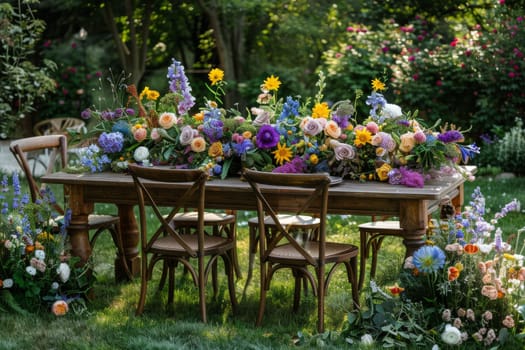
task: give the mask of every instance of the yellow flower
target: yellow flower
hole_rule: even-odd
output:
[[[315,165],[319,163],[318,162],[319,160],[317,155],[315,154],[311,154],[309,158],[311,164]]]
[[[195,120],[196,121],[202,122],[204,119],[204,112],[200,111],[202,112],[199,112],[193,115],[193,117]]]
[[[267,78],[264,82],[263,86],[266,90],[271,91],[277,91],[279,88],[281,84],[279,77],[274,77],[272,74],[271,76]]]
[[[321,103],[316,103],[312,110],[312,118],[327,118],[329,117],[330,109],[329,110],[328,105],[325,101]]]
[[[152,100],[154,101],[158,99],[160,95],[160,94],[158,91],[154,90],[150,90],[150,89],[147,85],[140,94],[138,99],[142,100],[145,96],[147,100]]]
[[[214,85],[223,80],[224,76],[224,71],[218,68],[214,68],[209,72],[208,77],[208,78],[213,86]]]
[[[385,84],[378,79],[376,78],[372,80],[372,89],[375,91],[380,91],[385,90]]]
[[[160,93],[158,91],[154,90],[149,90],[146,96],[147,100],[151,100],[154,101],[158,99],[160,95]]]
[[[279,143],[277,146],[277,150],[273,151],[274,157],[277,163],[277,164],[281,165],[286,161],[290,161],[292,156],[292,152],[290,148],[289,148],[284,144]]]
[[[376,172],[380,181],[384,181],[388,180],[388,174],[392,169],[392,167],[387,163],[383,163],[380,167],[376,169]]]
[[[218,141],[211,144],[209,149],[208,151],[208,155],[211,157],[218,157],[223,155],[223,152],[222,143]]]
[[[515,256],[513,254],[505,253],[504,252],[503,256],[506,260],[510,260],[512,261],[516,260]]]
[[[365,128],[361,128],[363,129],[357,129],[355,130],[355,134],[354,145],[360,147],[358,146],[363,146],[371,142],[372,138],[372,134]]]

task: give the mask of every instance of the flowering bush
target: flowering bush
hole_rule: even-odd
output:
[[[4,175],[1,185],[2,191],[0,197],[1,207],[0,228],[0,309],[6,307],[12,310],[23,313],[30,311],[37,311],[43,308],[50,309],[55,315],[64,315],[68,310],[69,306],[73,301],[80,306],[83,302],[81,298],[90,288],[91,277],[87,273],[87,266],[77,267],[78,259],[68,255],[66,244],[66,236],[67,216],[60,223],[53,209],[55,201],[51,192],[47,190],[43,194],[43,198],[34,203],[30,201],[29,196],[21,192],[18,176],[15,172],[12,178],[12,188],[8,183],[8,178]]]
[[[387,87],[380,80],[374,79],[372,83],[373,90],[365,104],[370,107],[369,117],[359,121],[351,100],[343,100],[330,105],[322,98],[325,87],[324,74],[320,73],[317,85],[319,89],[315,97],[301,101],[288,96],[284,101],[277,96],[281,81],[273,75],[267,78],[261,86],[261,93],[246,117],[236,110],[227,111],[219,106],[224,89],[223,72],[214,68],[209,74],[211,85],[207,87],[213,96],[196,114],[189,113],[195,102],[188,80],[180,63],[174,60],[168,70],[169,92],[160,98],[160,93],[147,87],[139,94],[134,86],[126,86],[130,96],[126,105],[112,110],[85,110],[82,114],[83,118],[98,118],[98,123],[86,137],[96,137],[99,150],[110,159],[114,170],[124,170],[129,162],[170,164],[179,167],[206,167],[211,175],[224,177],[239,170],[240,166],[275,172],[328,172],[333,175],[356,180],[375,180],[421,188],[427,178],[454,171],[456,162],[466,161],[480,151],[475,145],[464,146],[460,144],[464,139],[463,133],[452,125],[445,125],[438,131],[425,126],[417,117],[417,112],[404,114],[399,106],[388,103],[381,92]],[[80,159],[84,170],[99,171],[101,167],[92,165],[105,161],[98,151]],[[363,93],[357,91],[356,102]]]
[[[361,330],[381,335],[387,344],[396,332],[404,332],[421,345],[443,344],[487,347],[522,348],[525,340],[525,271],[523,251],[523,239],[519,236],[525,229],[510,237],[508,242],[502,242],[502,232],[495,224],[512,211],[520,211],[520,204],[516,199],[510,202],[490,220],[485,219],[485,200],[478,187],[468,207],[460,214],[436,221],[429,227],[427,244],[415,251],[413,255],[405,260],[404,268],[400,275],[400,283],[388,288],[390,296],[371,282],[372,290],[367,309],[368,318],[352,317],[346,334],[355,337],[359,335],[350,329],[361,321]],[[388,320],[393,320],[393,325],[388,325]]]

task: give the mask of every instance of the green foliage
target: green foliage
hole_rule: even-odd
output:
[[[55,89],[53,81],[49,76],[50,72],[55,68],[54,62],[45,59],[41,65],[34,64],[32,60],[35,54],[35,47],[45,27],[45,23],[41,20],[35,18],[30,4],[18,2],[18,7],[14,8],[8,3],[0,3],[0,43],[2,50],[0,57],[0,98],[0,139],[16,136],[16,131],[20,132],[19,124],[22,119],[29,118],[29,114],[34,111],[34,104],[38,101],[44,99],[46,95]]]
[[[500,165],[504,171],[513,172],[524,175],[525,171],[525,130],[523,126],[523,120],[519,119],[515,119],[516,123],[504,136],[497,144],[498,157],[498,161],[496,164]]]

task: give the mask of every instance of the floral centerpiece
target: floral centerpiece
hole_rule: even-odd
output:
[[[80,153],[80,170],[99,171],[111,166],[113,170],[124,170],[129,162],[140,162],[146,164],[169,164],[184,168],[202,167],[208,169],[211,175],[224,177],[237,172],[240,166],[275,172],[328,172],[333,175],[361,181],[374,180],[416,187],[422,187],[426,179],[453,172],[460,161],[466,162],[480,150],[474,145],[462,145],[464,134],[452,125],[445,125],[438,131],[434,130],[438,125],[428,128],[417,117],[417,112],[404,114],[399,106],[388,103],[381,92],[387,87],[377,78],[372,81],[372,92],[365,101],[371,112],[362,121],[358,119],[355,106],[361,96],[361,91],[356,92],[355,101],[343,100],[330,105],[324,99],[323,92],[326,87],[323,73],[319,74],[317,96],[302,101],[289,96],[284,100],[276,96],[282,81],[272,75],[263,82],[257,104],[245,115],[235,109],[227,111],[220,106],[225,84],[223,80],[224,72],[216,68],[209,73],[210,85],[206,85],[213,96],[197,111],[192,113],[195,103],[189,82],[180,63],[174,60],[168,70],[169,92],[161,97],[159,92],[146,87],[139,94],[134,85],[126,87],[129,96],[126,103],[114,109],[87,109],[81,114],[84,119],[97,118],[96,125],[85,137],[97,140],[91,148]]]
[[[56,315],[63,315],[68,312],[70,305],[79,306],[78,311],[84,306],[82,297],[90,290],[92,277],[87,273],[88,265],[77,266],[78,258],[71,257],[68,253],[66,228],[68,223],[68,215],[60,222],[53,208],[55,203],[53,194],[48,190],[44,190],[42,199],[32,203],[28,195],[22,193],[18,176],[15,172],[12,178],[12,187],[8,182],[8,178],[5,174],[1,182],[0,202],[1,206],[0,227],[0,311],[8,309],[21,313],[34,312],[43,309],[52,311]]]
[[[454,346],[461,345],[467,348],[523,348],[525,340],[525,271],[523,251],[525,247],[521,235],[525,228],[510,236],[508,242],[502,241],[502,232],[497,226],[498,221],[512,211],[520,212],[520,204],[516,199],[510,202],[490,220],[486,219],[485,200],[478,187],[473,194],[472,200],[462,213],[439,220],[434,220],[428,231],[427,243],[406,259],[397,284],[386,289],[387,293],[372,281],[371,290],[366,307],[350,316],[345,335],[359,342],[365,333],[386,344],[400,346],[408,344],[429,348],[433,345]]]

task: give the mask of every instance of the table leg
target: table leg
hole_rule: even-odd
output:
[[[424,244],[424,235],[426,235],[428,214],[427,211],[427,203],[423,200],[405,200],[400,203],[400,226],[403,230],[403,242],[406,248],[405,258],[410,256],[420,247]]]
[[[138,250],[139,234],[137,223],[134,213],[134,205],[118,205],[118,214],[120,218],[120,227],[122,236],[122,240],[125,253],[125,257],[129,270],[133,276],[140,276],[141,264]],[[117,257],[115,260],[115,279],[118,281],[127,280],[128,278],[124,267],[121,260]]]
[[[72,255],[79,257],[82,263],[86,263],[91,256],[92,250],[89,239],[88,220],[89,214],[93,212],[94,207],[93,203],[84,203],[83,196],[82,186],[74,186],[64,186],[65,207],[70,208],[71,210],[71,221],[67,229],[70,240],[72,252]]]

